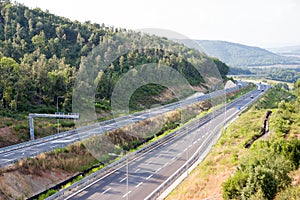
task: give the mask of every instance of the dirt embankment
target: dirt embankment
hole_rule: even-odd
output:
[[[93,156],[99,157],[98,152],[91,152],[91,148],[87,150],[82,143],[78,143],[69,146],[64,149],[39,155],[35,158],[22,161],[8,168],[0,170],[0,199],[13,199],[30,197],[43,191],[68,179],[81,171],[83,166],[88,166],[95,162],[95,158]],[[180,111],[173,111],[160,116],[155,117],[152,119],[145,120],[121,129],[118,129],[107,134],[107,141],[116,146],[123,146],[129,148],[136,148],[136,141],[142,141],[149,137],[153,132],[155,128],[158,131],[166,131],[163,124],[169,124],[180,122],[182,118],[187,119],[194,117],[202,111],[210,108],[211,104],[208,102],[201,102],[201,103],[185,108],[186,112]],[[93,143],[98,140],[93,139],[91,142],[98,147],[99,145]],[[189,113],[189,115],[185,117],[185,113]],[[174,128],[171,125],[170,128]]]
[[[40,192],[44,191],[45,189],[55,185],[61,181],[71,177],[73,174],[63,171],[41,171],[36,174],[25,174],[18,170],[6,168],[1,170],[0,175],[0,199],[6,200],[20,199],[24,199],[29,197]]]
[[[13,136],[9,127],[2,127],[4,128],[0,128],[0,147],[2,147],[10,145],[13,143],[17,143],[18,142],[18,138],[14,135]]]
[[[70,178],[82,170],[83,166],[87,166],[96,161],[94,157],[98,152],[94,154],[90,151],[86,150],[82,143],[74,144],[62,150],[47,153],[36,157],[36,158],[25,160],[8,168],[0,170],[0,199],[22,199],[30,197]],[[161,132],[162,123],[169,124],[186,121],[194,117],[203,111],[210,109],[213,105],[208,100],[203,102],[190,106],[180,111],[173,111],[161,116],[156,117],[150,120],[145,120],[130,126],[125,127],[121,130],[117,130],[110,133],[107,136],[111,143],[117,146],[126,146],[130,148],[135,147],[137,140],[144,140],[152,134],[154,129]],[[6,128],[2,130],[2,134],[8,134],[9,130]]]

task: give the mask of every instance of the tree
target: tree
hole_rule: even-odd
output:
[[[246,200],[255,195],[257,195],[257,193],[261,193],[264,199],[268,199],[269,200],[273,199],[277,191],[277,182],[271,170],[267,168],[261,166],[257,166],[252,170],[250,171],[249,176],[247,180],[246,186],[242,190],[242,195],[241,193],[242,199]]]
[[[245,173],[239,170],[232,176],[227,179],[222,185],[222,195],[224,199],[239,199],[241,196],[242,189],[246,186],[247,178],[248,180],[248,175]]]
[[[9,109],[16,109],[15,104],[16,106],[16,100],[17,102],[15,95],[16,95],[15,86],[19,78],[19,64],[14,60],[12,58],[2,57],[0,60],[0,99],[2,103],[2,107]]]
[[[294,86],[296,95],[298,99],[299,102],[300,100],[300,79],[298,79],[297,82],[295,82]]]
[[[31,39],[33,44],[35,45],[35,48],[40,49],[40,52],[46,52],[46,48],[45,35],[44,31],[42,31],[38,34],[40,35],[36,35]]]

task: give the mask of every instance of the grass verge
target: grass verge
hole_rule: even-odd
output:
[[[33,174],[42,176],[44,172],[48,173],[54,170],[59,170],[76,174],[85,170],[91,167],[97,163],[100,163],[94,157],[93,153],[87,150],[83,144],[84,143],[77,143],[61,149],[59,148],[52,152],[39,155],[39,156],[21,161],[9,169],[7,170],[11,172],[18,171],[24,174]],[[110,142],[116,146],[117,155],[125,149],[130,150],[139,148],[147,142],[152,142],[165,135],[179,128],[179,123],[176,122],[180,119],[180,111],[175,111],[166,116],[153,121],[163,121],[166,123],[160,131],[159,134],[155,134],[149,138],[145,138],[144,142],[136,142],[140,138],[126,136],[119,130],[114,134],[110,133],[108,138]],[[191,114],[185,118],[191,120],[196,116],[200,117],[209,112],[210,104],[204,105],[196,105],[191,109],[198,112],[190,112],[189,108],[186,110]],[[99,152],[103,155],[99,160],[104,163],[104,165],[112,162],[116,158],[106,155],[108,152]],[[138,132],[142,127],[146,127],[148,123],[150,123],[150,129],[153,129],[151,122],[143,122],[137,125]],[[52,194],[54,190],[47,191],[38,198],[45,198],[47,197],[46,193]],[[94,172],[98,168],[92,168],[88,174]],[[99,146],[96,139],[93,141],[95,146]],[[74,182],[73,181],[63,186],[66,187]],[[0,173],[5,174],[5,171],[1,171]],[[98,140],[99,143],[104,141]],[[28,196],[33,195],[29,193]],[[230,95],[236,95],[235,93]],[[131,128],[136,129],[136,127]]]
[[[286,96],[287,92],[276,88],[272,89],[266,94],[246,112],[244,113],[222,132],[222,136],[210,152],[202,163],[200,163],[198,167],[166,198],[169,200],[180,199],[184,200],[189,199],[223,199],[222,192],[222,183],[226,181],[231,176],[237,172],[240,161],[248,155],[250,150],[244,148],[245,142],[259,132],[263,123],[264,116],[268,109],[272,108],[275,114],[277,110],[275,107],[279,104],[271,99],[280,99],[281,96]],[[290,190],[294,191],[299,187],[294,185]],[[272,115],[271,120],[275,119],[277,115]],[[288,191],[281,195],[287,195]]]

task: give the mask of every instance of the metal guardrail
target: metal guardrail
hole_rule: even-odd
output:
[[[119,120],[129,118],[133,115],[128,115],[130,116],[125,116],[101,122],[88,126],[77,128],[78,129],[68,131],[53,135],[37,139],[33,141],[30,141],[6,147],[0,149],[0,154],[3,153],[16,150],[43,143],[57,139],[66,137],[71,135],[78,134],[79,138],[76,141],[75,138],[72,142],[66,143],[60,147],[63,147],[69,145],[67,144],[73,143],[82,139],[89,137],[91,134],[87,134],[83,136],[79,135],[81,132],[95,130],[93,129],[101,128],[101,126],[106,125],[114,124],[115,120],[121,121]],[[192,97],[192,102],[190,102],[184,105],[181,105],[182,107],[196,102],[206,100],[211,98],[213,98],[208,96],[218,96],[221,91],[217,91],[213,93],[205,95],[207,97],[204,99],[200,99],[198,98],[205,96],[203,95],[199,97],[193,98]],[[151,111],[156,110],[167,107],[173,106],[178,104],[182,102],[176,102],[171,104],[170,104],[160,107],[151,109]],[[239,87],[233,87],[235,88],[225,89],[226,93],[229,93],[239,89]],[[0,164],[0,168],[11,164],[13,164],[18,160],[14,160],[4,164]],[[135,116],[139,116],[141,115],[149,112],[149,110],[145,111],[143,111],[136,113],[132,114]],[[36,154],[31,154],[31,158],[39,154],[44,152],[45,151],[41,151],[39,152],[34,153]],[[49,148],[48,151],[53,150],[57,147],[53,148]],[[243,86],[244,87],[247,85]]]
[[[180,131],[191,125],[192,124],[185,124],[182,128],[171,133],[161,138],[154,142],[149,144],[142,148],[134,152],[133,152],[117,161],[108,165],[104,168],[88,176],[73,184],[67,188],[65,188],[51,196],[45,199],[47,200],[60,199],[65,199],[66,197],[64,196],[67,192],[72,191],[77,191],[88,186],[92,183],[96,181],[94,180],[101,174],[108,172],[114,171],[116,169],[112,169],[115,167],[127,161],[128,160],[133,159],[136,155],[146,151],[150,149],[154,146],[168,139],[168,138],[172,138],[175,135]],[[232,105],[233,105],[243,97],[247,95],[249,96],[249,92],[241,97],[231,102],[227,105],[222,106],[222,107],[217,109],[217,110],[221,110]],[[197,123],[202,120],[200,119],[206,118],[206,121],[202,122],[203,123],[204,123],[210,120],[210,115],[216,114],[214,113],[208,113],[210,114],[204,116],[193,122],[191,123]],[[193,129],[197,129],[199,125],[198,123],[198,126]],[[184,135],[189,133],[185,132]]]
[[[64,132],[53,135],[48,136],[31,141],[25,142],[18,144],[13,145],[6,147],[0,148],[0,154],[11,151],[15,150],[20,149],[38,144],[43,143],[60,138],[66,137],[80,132],[81,131],[86,129],[86,131],[90,130],[94,128],[99,128],[99,126],[104,125],[114,124],[115,122],[130,118],[132,115],[127,115],[129,116],[123,116],[113,119],[101,122],[91,125],[78,128],[77,129]],[[223,90],[216,91],[208,94],[182,101],[176,102],[159,107],[153,108],[146,111],[136,112],[138,113],[132,114],[135,116],[139,116],[144,114],[150,112],[173,106],[180,104],[181,104],[181,107],[200,101],[208,100],[209,99],[223,94],[232,92],[241,89],[237,86],[231,88]],[[15,162],[14,160],[13,163]]]
[[[206,100],[225,94],[241,89],[237,86],[232,88],[217,91],[207,94],[196,97],[186,100],[187,99],[177,102],[176,102],[159,107],[154,108],[138,112],[131,115],[123,116],[113,119],[101,122],[87,126],[82,127],[72,130],[48,136],[31,141],[26,142],[6,147],[0,149],[0,154],[28,147],[35,145],[44,143],[61,138],[67,137],[78,133],[78,139],[74,138],[71,142],[62,144],[61,148],[85,138],[89,137],[95,134],[87,134],[83,135],[79,133],[95,130],[105,125],[110,125],[115,124],[117,128],[117,122],[124,120],[129,119],[133,116],[137,117],[154,111],[172,107],[174,107],[158,114],[162,114],[178,108],[172,106],[180,104],[180,108],[197,102]],[[9,162],[3,163],[5,164],[0,164],[0,168],[17,162],[17,159]],[[41,150],[41,151],[35,153],[30,155],[32,157],[39,155],[41,153],[46,152]],[[57,147],[52,148],[50,146],[47,151],[53,150]],[[134,121],[137,122],[145,119],[141,119]],[[247,85],[241,86],[246,87]]]
[[[149,144],[134,152],[133,152],[117,161],[108,165],[104,168],[86,177],[79,181],[80,182],[75,183],[69,187],[64,189],[57,193],[47,198],[47,200],[58,199],[62,198],[62,199],[66,198],[64,196],[65,193],[78,187],[83,188],[90,184],[90,183],[95,181],[93,180],[100,175],[99,174],[105,173],[107,171],[113,171],[115,166],[117,166],[133,158],[137,155],[151,150],[156,147],[159,143],[164,142],[169,139],[172,139],[176,134],[181,133],[182,130],[177,130],[165,136],[154,142]],[[207,118],[206,120],[201,123],[205,123],[210,119],[206,116],[203,117],[194,122],[195,124],[203,118]],[[192,125],[190,124],[186,124],[180,129],[185,129],[186,127]],[[195,129],[199,127],[194,127]]]
[[[162,193],[164,191],[176,180],[184,173],[186,172],[188,168],[192,166],[197,160],[203,160],[204,158],[208,153],[210,149],[216,142],[221,135],[220,131],[218,131],[220,133],[218,134],[215,133],[213,137],[209,140],[204,141],[207,143],[207,141],[212,141],[208,144],[208,148],[205,149],[204,152],[201,151],[204,145],[201,145],[198,149],[188,161],[182,166],[171,176],[165,181],[157,188],[144,199],[147,200],[157,199]],[[259,98],[262,94],[259,94],[256,98],[249,102],[245,105],[242,108],[238,113],[242,113],[241,112],[248,107],[248,105],[254,103],[255,100]],[[235,115],[232,116],[226,120],[225,124],[229,123],[233,118],[234,120]],[[216,132],[218,129],[220,127],[216,128]],[[267,87],[266,92],[268,89]]]
[[[156,199],[160,196],[163,191],[176,180],[184,173],[185,173],[187,169],[191,166],[198,160],[203,156],[204,158],[209,151],[210,147],[214,144],[213,139],[218,137],[214,133],[214,136],[212,137],[207,138],[204,143],[200,146],[190,159],[183,165],[171,176],[165,181],[156,189],[145,198],[145,200],[149,200]],[[206,143],[209,147],[204,150],[204,152],[201,151],[203,147]],[[214,140],[217,141],[216,139]]]

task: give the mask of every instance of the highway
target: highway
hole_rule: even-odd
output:
[[[205,95],[200,95],[177,102],[163,106],[140,112],[130,115],[121,117],[114,119],[102,122],[89,126],[66,132],[57,134],[50,136],[19,144],[3,148],[0,148],[0,168],[14,163],[26,157],[33,157],[45,152],[64,147],[70,144],[92,136],[96,134],[104,134],[104,133],[118,128],[124,126],[138,122],[148,118],[163,114],[194,103],[206,100],[235,91],[239,89],[239,87],[235,87],[233,88],[216,91]],[[247,84],[242,85],[246,86]]]
[[[269,86],[261,86],[262,90],[255,90],[251,92],[205,116],[189,124],[178,130],[170,137],[163,138],[154,145],[150,144],[146,150],[135,153],[134,156],[130,156],[117,165],[108,170],[103,170],[103,173],[99,173],[93,174],[68,188],[55,195],[47,199],[67,199],[78,200],[89,199],[87,200],[98,199],[104,200],[123,199],[137,200],[144,199],[156,199],[160,192],[164,191],[166,181],[176,173],[180,168],[185,167],[186,163],[193,164],[189,162],[193,158],[198,159],[212,144],[218,137],[223,126],[236,117],[242,111],[240,110],[254,101],[268,90]],[[187,164],[186,168],[190,167]]]

